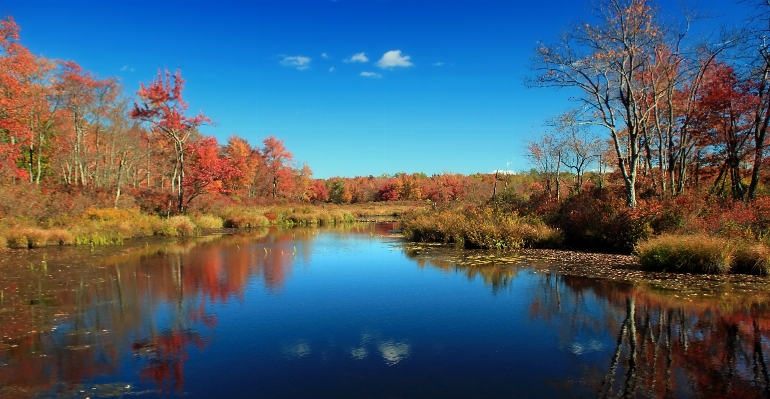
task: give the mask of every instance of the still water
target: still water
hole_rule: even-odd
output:
[[[645,284],[628,284],[552,273],[553,261],[502,259],[485,264],[459,263],[439,251],[409,249],[387,232],[394,226],[381,224],[331,229],[292,229],[206,237],[191,240],[135,241],[123,247],[67,248],[2,253],[0,268],[0,398],[54,397],[91,398],[101,397],[422,398],[633,397],[760,397],[768,395],[767,351],[770,347],[770,316],[767,290],[744,290],[733,295],[729,285],[705,299],[686,297]]]

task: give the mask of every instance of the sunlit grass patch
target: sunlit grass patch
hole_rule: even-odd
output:
[[[718,274],[728,273],[731,267],[732,255],[728,242],[723,239],[699,235],[662,235],[638,244],[635,251],[639,257],[641,266],[646,269],[656,271],[701,273]]]
[[[498,211],[488,207],[471,207],[463,209],[458,207],[451,207],[437,210],[423,210],[410,213],[405,216],[402,221],[402,231],[407,239],[420,242],[434,242],[455,243],[466,248],[492,249],[514,249],[526,247],[558,247],[561,243],[561,235],[559,231],[551,228],[538,221],[520,217],[514,213]]]
[[[194,223],[197,228],[202,229],[221,229],[224,225],[224,220],[220,217],[213,215],[204,214],[200,215],[193,215],[189,216],[190,220]]]
[[[736,273],[766,276],[770,275],[770,249],[765,245],[761,243],[739,245],[733,256],[733,267],[732,271]]]

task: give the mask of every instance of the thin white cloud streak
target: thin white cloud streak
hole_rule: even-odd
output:
[[[377,78],[381,78],[382,76],[382,75],[377,73],[371,72],[362,72],[361,71],[360,76],[364,77]]]
[[[344,60],[344,62],[352,63],[355,62],[365,63],[369,61],[364,52],[362,52],[354,55],[349,58]]]
[[[299,70],[303,70],[308,68],[311,61],[310,57],[306,57],[299,55],[301,56],[285,56],[280,62],[280,64],[289,67],[294,67]]]

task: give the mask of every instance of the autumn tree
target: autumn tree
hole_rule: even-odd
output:
[[[660,46],[664,35],[655,20],[656,13],[647,0],[601,0],[594,9],[600,24],[579,23],[569,30],[565,31],[557,45],[540,45],[537,49],[532,69],[538,74],[527,81],[529,87],[577,88],[581,94],[573,98],[580,103],[581,122],[601,126],[609,131],[617,154],[617,166],[621,173],[625,186],[626,204],[634,208],[637,202],[636,187],[637,168],[640,155],[639,144],[643,126],[647,124],[651,114],[643,109],[643,98],[647,95],[643,81],[639,76],[646,66],[654,61],[654,49]]]
[[[89,135],[95,135],[92,142],[98,145],[102,119],[105,115],[110,104],[117,96],[116,82],[111,79],[98,79],[93,73],[83,70],[77,63],[70,61],[64,61],[60,63],[55,86],[55,96],[59,107],[66,115],[67,132],[62,133],[66,138],[70,152],[63,161],[64,181],[71,184],[89,185],[89,180],[93,177],[91,168],[96,166],[97,162],[89,153],[97,148],[89,146]]]
[[[575,174],[574,191],[579,194],[583,184],[583,175],[587,169],[599,156],[600,152],[601,142],[587,127],[576,122],[571,112],[568,112],[555,119],[556,127],[559,137],[560,147],[561,151],[558,157],[562,165],[572,170]]]
[[[261,152],[264,163],[266,174],[265,182],[268,186],[268,191],[274,199],[280,191],[284,192],[292,182],[288,181],[291,179],[291,162],[294,156],[285,148],[283,140],[277,139],[273,135],[263,140],[263,147]]]
[[[258,182],[258,173],[259,169],[262,165],[262,156],[257,148],[253,148],[247,140],[237,135],[233,135],[228,140],[227,144],[223,149],[224,154],[229,158],[235,167],[239,169],[240,173],[239,175],[230,179],[231,188],[236,191],[245,189],[247,198],[256,196],[256,186]]]
[[[135,102],[130,117],[149,123],[154,131],[158,132],[163,139],[171,142],[174,150],[174,166],[172,178],[171,191],[177,195],[177,212],[182,212],[184,208],[184,184],[186,160],[186,143],[199,126],[211,120],[201,113],[194,117],[185,115],[189,105],[183,100],[182,93],[184,85],[180,69],[172,76],[167,69],[163,74],[159,69],[157,78],[147,86],[142,83],[138,92],[139,102]]]
[[[752,110],[752,118],[751,133],[753,141],[753,162],[750,182],[747,193],[747,198],[751,200],[755,199],[760,179],[760,174],[764,160],[765,143],[768,127],[770,123],[770,42],[768,42],[768,34],[770,34],[770,1],[764,0],[757,0],[755,12],[750,19],[749,37],[743,42],[746,52],[750,55],[749,72],[749,78],[752,83],[752,93],[756,96],[757,100]]]
[[[19,42],[19,27],[10,16],[0,22],[0,174],[4,180],[13,180],[28,177],[28,171],[17,165],[23,146],[29,147],[32,139],[32,133],[30,123],[30,99],[37,62],[36,58],[23,46]]]
[[[309,192],[309,201],[314,202],[318,201],[321,202],[329,200],[329,195],[328,190],[326,186],[322,180],[313,180],[310,187]]]
[[[183,211],[194,198],[205,193],[221,193],[227,191],[227,182],[232,179],[240,177],[242,172],[229,158],[220,152],[220,147],[216,139],[210,136],[189,143],[189,160],[188,171],[183,182],[188,194]]]
[[[527,156],[530,160],[537,168],[538,172],[544,176],[545,180],[545,189],[549,197],[552,197],[554,190],[556,200],[560,200],[560,168],[562,164],[563,144],[559,137],[552,133],[544,133],[535,141],[531,141],[526,144]]]
[[[752,110],[756,108],[757,97],[752,95],[750,86],[740,80],[733,68],[723,63],[716,63],[708,72],[702,95],[697,102],[697,110],[695,126],[699,131],[704,146],[708,145],[712,147],[715,156],[721,163],[719,175],[714,183],[715,188],[729,176],[731,197],[736,200],[743,200],[747,190],[742,180],[742,162],[748,154],[751,143],[752,117]]]

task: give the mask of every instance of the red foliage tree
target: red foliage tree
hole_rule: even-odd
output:
[[[328,190],[325,184],[320,180],[314,180],[311,184],[309,192],[309,201],[324,201],[328,200],[329,195]]]
[[[34,71],[36,67],[36,59],[28,50],[19,43],[19,28],[10,16],[0,22],[0,176],[5,180],[27,178],[27,171],[18,167],[16,163],[21,154],[22,145],[29,145],[32,135],[29,123],[30,105],[29,99]]]
[[[200,125],[212,121],[201,113],[193,118],[185,115],[189,105],[182,97],[184,81],[179,70],[172,76],[167,69],[164,74],[159,70],[157,78],[147,86],[142,83],[140,89],[137,93],[142,104],[135,102],[131,117],[151,124],[153,130],[161,133],[161,137],[172,142],[175,152],[175,162],[171,188],[172,192],[176,190],[177,198],[177,210],[182,213],[184,209],[184,184],[186,160],[185,155],[186,149],[185,144]]]
[[[697,102],[696,119],[696,126],[702,147],[711,147],[713,157],[721,164],[719,175],[715,182],[715,188],[729,176],[732,198],[738,200],[743,200],[746,193],[746,188],[742,181],[742,168],[741,163],[750,152],[752,140],[752,115],[751,110],[755,108],[757,98],[751,94],[750,87],[744,82],[739,79],[732,67],[722,63],[716,63],[707,73],[702,95]]]
[[[188,193],[184,208],[188,207],[190,202],[199,195],[207,193],[219,193],[226,192],[227,183],[242,176],[242,171],[228,158],[220,153],[220,149],[216,139],[212,137],[205,137],[188,145],[189,151],[189,162],[188,171],[184,178],[183,185]]]

